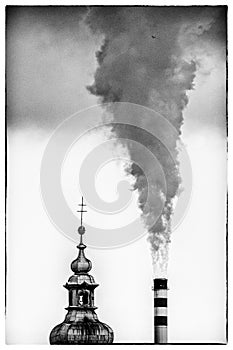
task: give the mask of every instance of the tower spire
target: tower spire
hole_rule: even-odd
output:
[[[83,213],[88,211],[83,209],[86,205],[85,203],[84,205],[83,199],[83,195],[82,198],[82,203],[78,205],[81,206],[81,210],[76,211],[81,213],[81,226],[83,226]]]
[[[82,236],[83,236],[86,230],[84,226],[83,225],[83,213],[88,211],[83,209],[86,205],[83,200],[83,195],[81,204],[78,205],[81,206],[81,210],[76,211],[81,213],[81,226],[79,226],[78,231],[78,232],[80,235],[80,241],[78,246],[77,247],[79,250],[79,254],[77,258],[77,259],[74,260],[71,265],[71,268],[73,272],[78,273],[83,272],[81,273],[86,273],[90,271],[92,267],[92,264],[90,260],[85,257],[84,251],[87,245],[83,244],[83,240]]]
[[[83,207],[86,207],[86,204],[84,204],[83,197],[82,195],[82,200],[81,204],[78,205],[81,206],[81,210],[77,210],[77,212],[81,213],[81,225],[78,229],[78,233],[80,234],[80,242],[79,246],[80,248],[83,244],[83,240],[82,237],[85,232],[85,227],[83,225],[83,213],[88,211],[83,209],[85,208]]]

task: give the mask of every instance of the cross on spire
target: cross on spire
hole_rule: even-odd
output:
[[[76,211],[81,213],[81,225],[82,227],[83,219],[83,213],[88,211],[83,209],[85,208],[84,207],[87,205],[85,203],[84,205],[83,199],[83,195],[82,198],[82,203],[78,205],[81,206],[81,210]]]

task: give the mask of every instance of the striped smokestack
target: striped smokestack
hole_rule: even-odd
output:
[[[167,343],[167,279],[163,278],[158,278],[154,279],[154,288],[153,286],[154,292],[154,340],[155,344]]]

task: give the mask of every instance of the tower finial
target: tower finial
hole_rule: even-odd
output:
[[[83,225],[83,213],[88,211],[83,209],[86,205],[85,203],[84,205],[83,196],[81,204],[78,205],[81,206],[81,210],[78,210],[76,211],[81,213],[81,226],[79,226],[78,231],[78,232],[80,235],[80,241],[78,246],[77,247],[79,250],[79,254],[77,258],[72,262],[71,267],[72,271],[76,273],[86,273],[90,271],[92,266],[91,261],[86,258],[84,252],[84,248],[85,250],[86,246],[87,245],[83,244],[83,236],[85,232],[85,228]]]
[[[85,203],[84,205],[83,197],[82,195],[82,200],[81,204],[78,205],[81,206],[81,210],[76,211],[81,213],[81,225],[78,229],[78,233],[80,234],[80,244],[83,244],[82,240],[82,236],[85,232],[85,227],[83,225],[83,213],[88,211],[83,209],[85,208],[84,207],[87,205]]]
[[[81,210],[76,211],[81,213],[81,226],[84,226],[82,225],[83,221],[83,213],[88,211],[86,210],[84,210],[83,207],[87,205],[85,203],[84,205],[83,199],[83,195],[82,198],[82,203],[78,205],[81,206]]]

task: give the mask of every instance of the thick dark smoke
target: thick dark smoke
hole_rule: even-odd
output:
[[[183,122],[183,111],[188,102],[187,92],[194,88],[194,80],[196,72],[201,63],[201,59],[205,54],[212,55],[225,55],[225,7],[107,7],[103,8],[92,8],[86,20],[93,32],[103,34],[105,39],[100,49],[96,54],[98,64],[93,85],[87,88],[93,94],[100,97],[103,103],[122,102],[129,102],[149,107],[164,116],[176,129],[180,135]],[[154,259],[161,268],[160,274],[165,273],[167,261],[174,201],[180,189],[181,182],[178,165],[178,160],[172,161],[167,152],[155,139],[139,133],[136,139],[155,153],[163,168],[167,185],[166,195],[161,189],[155,172],[151,174],[149,161],[146,166],[150,179],[154,184],[155,191],[152,202],[145,204],[147,191],[147,182],[140,168],[133,164],[129,171],[135,176],[135,188],[139,193],[139,205],[142,210],[144,220],[147,226]],[[135,131],[130,128],[116,128],[112,131],[120,137],[135,138]],[[157,201],[161,201],[165,204],[163,211],[158,221],[151,227],[155,213]],[[145,164],[144,154],[136,153],[129,144],[128,149],[132,159],[140,165],[143,160]],[[178,137],[173,138],[172,135],[167,135],[167,144],[174,149],[177,158],[178,155],[177,146]]]

